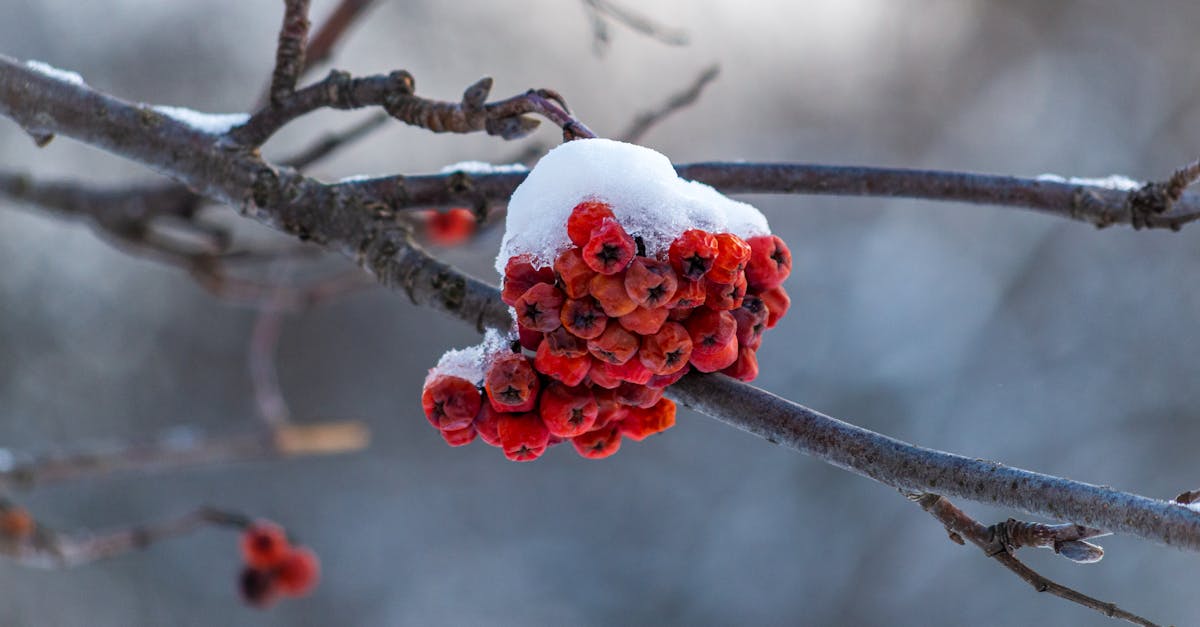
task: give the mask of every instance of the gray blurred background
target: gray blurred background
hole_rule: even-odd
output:
[[[323,556],[324,581],[314,596],[261,612],[242,606],[235,594],[235,535],[217,529],[68,572],[33,571],[0,561],[0,625],[966,625],[1109,624],[1099,615],[1033,591],[974,549],[953,546],[935,521],[888,489],[684,411],[676,428],[598,463],[557,448],[536,464],[513,464],[486,445],[449,449],[421,415],[418,399],[423,374],[446,348],[476,343],[473,329],[413,307],[400,295],[374,290],[286,319],[280,351],[281,383],[298,419],[357,418],[370,422],[376,440],[365,454],[86,481],[38,490],[21,498],[44,522],[66,529],[101,528],[177,514],[204,502],[284,521]],[[669,47],[614,24],[608,53],[594,56],[587,15],[574,1],[382,0],[339,50],[334,65],[361,74],[406,67],[425,96],[453,99],[482,74],[495,76],[497,97],[540,85],[559,89],[593,130],[612,135],[716,61],[724,71],[698,104],[657,127],[643,142],[679,160],[785,160],[955,169],[1026,175],[1162,177],[1200,152],[1196,27],[1200,6],[1188,2],[1030,1],[655,2],[645,12],[691,34],[691,46]],[[850,421],[920,444],[1162,497],[1200,486],[1198,353],[1200,234],[1104,230],[1012,209],[920,202],[799,197],[753,197],[794,251],[793,308],[762,349],[760,386]],[[254,312],[217,302],[177,270],[116,252],[80,224],[60,222],[6,200],[0,203],[0,446],[28,450],[151,434],[181,424],[219,431],[252,426],[256,412],[244,363]],[[247,111],[269,76],[281,1],[0,0],[0,52],[79,71],[91,85],[129,99],[220,112]],[[1166,624],[1195,625],[1198,556],[1115,536],[1099,565],[1076,566],[1040,550],[1021,554],[1044,573]],[[492,138],[437,136],[395,124],[314,171],[319,176],[431,172],[462,159],[503,160],[520,147]],[[104,183],[158,179],[145,169],[62,138],[40,151],[14,125],[0,122],[0,167]],[[334,113],[306,117],[267,147],[276,157],[365,114]],[[450,257],[490,281],[498,233]],[[990,523],[1013,513],[966,504],[969,512]],[[315,0],[314,19],[330,11],[333,0]]]

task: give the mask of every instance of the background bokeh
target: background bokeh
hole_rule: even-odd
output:
[[[365,454],[82,481],[19,496],[45,522],[66,529],[100,528],[162,517],[205,503],[242,509],[286,523],[323,556],[325,580],[315,596],[260,613],[237,602],[235,536],[219,529],[66,572],[34,571],[0,561],[0,625],[961,625],[1106,624],[1104,617],[1033,591],[973,549],[952,545],[937,523],[893,491],[685,411],[674,430],[595,463],[558,448],[535,464],[512,464],[488,446],[448,449],[422,417],[417,399],[423,375],[445,348],[476,343],[473,329],[411,306],[403,296],[375,289],[286,319],[279,360],[283,387],[298,419],[362,418],[375,432]],[[577,2],[382,0],[339,51],[335,66],[360,73],[408,68],[423,95],[452,99],[480,75],[493,75],[500,97],[537,85],[558,88],[592,129],[613,134],[716,61],[724,72],[698,104],[657,127],[643,142],[681,161],[717,159],[784,160],[958,169],[1014,174],[1159,176],[1196,156],[1200,141],[1195,32],[1200,6],[1189,2],[846,0],[835,2],[672,0],[650,4],[647,13],[690,32],[691,46],[669,47],[615,25],[608,53],[594,56],[587,18]],[[1200,311],[1198,234],[1104,229],[1012,209],[924,202],[794,196],[753,198],[794,250],[793,308],[762,349],[760,386],[864,426],[916,443],[1162,497],[1200,486],[1196,311]],[[181,424],[217,431],[248,427],[256,417],[244,358],[254,313],[216,301],[177,270],[119,253],[79,225],[0,199],[0,446],[25,451],[149,435]],[[0,0],[0,53],[77,70],[93,85],[126,98],[217,112],[246,111],[261,90],[272,61],[282,2],[122,0]],[[1099,565],[1076,566],[1040,550],[1021,554],[1044,573],[1162,622],[1193,625],[1200,616],[1190,590],[1200,570],[1198,556],[1115,536]],[[494,138],[437,136],[395,124],[316,169],[317,176],[429,172],[463,159],[504,160],[519,148]],[[149,170],[61,138],[39,151],[15,125],[0,122],[0,168],[105,183],[157,179]],[[277,156],[363,113],[314,114],[267,147]],[[449,257],[489,281],[498,233]],[[989,522],[1013,513],[967,504],[968,511]],[[315,0],[314,18],[329,12],[332,0]]]

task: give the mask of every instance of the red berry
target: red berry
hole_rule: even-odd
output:
[[[594,230],[599,227],[604,219],[614,219],[614,215],[608,204],[598,201],[585,201],[575,206],[567,221],[567,231],[569,239],[577,246],[582,247],[588,243]]]
[[[613,391],[616,401],[627,407],[647,408],[656,404],[663,395],[663,389],[625,382]]]
[[[714,372],[722,370],[733,364],[738,356],[739,346],[735,337],[726,344],[716,349],[701,351],[694,350],[690,360],[690,365],[700,372]]]
[[[598,411],[593,430],[601,429],[612,424],[624,419],[628,411],[624,404],[617,401],[615,390],[599,388],[593,388],[593,393],[598,405]]]
[[[633,238],[613,219],[605,219],[592,233],[590,238],[583,250],[583,257],[588,266],[595,271],[602,274],[615,274],[625,269],[636,255],[636,244]]]
[[[572,443],[579,454],[587,459],[601,459],[612,455],[620,449],[621,433],[615,424],[604,428],[596,429],[572,438]]]
[[[291,549],[283,528],[273,523],[266,521],[257,521],[243,531],[240,544],[243,559],[250,567],[258,569],[272,569],[281,562]]]
[[[604,362],[616,365],[622,364],[631,359],[637,351],[639,342],[638,337],[617,325],[609,325],[601,335],[587,342],[588,349],[592,356]]]
[[[716,311],[706,308],[698,308],[685,324],[692,340],[693,348],[690,360],[691,365],[701,372],[713,372],[724,369],[733,363],[737,358],[738,345],[736,336],[737,322],[728,311]]]
[[[482,406],[480,411],[474,422],[475,429],[480,439],[490,446],[501,446],[497,429],[498,422],[503,413],[495,411],[491,406],[489,402]]]
[[[567,438],[582,434],[592,428],[598,413],[598,405],[590,388],[584,387],[568,387],[558,383],[551,383],[542,394],[539,406],[539,414],[549,432],[554,435]]]
[[[571,333],[564,328],[561,327],[549,333],[546,333],[544,337],[548,344],[548,349],[550,353],[556,356],[569,357],[580,357],[588,354],[586,342]]]
[[[630,408],[628,416],[618,425],[622,435],[636,441],[641,441],[651,435],[667,430],[675,424],[676,405],[670,400],[663,397],[651,408]]]
[[[752,295],[746,295],[741,306],[731,312],[737,324],[736,336],[739,346],[756,349],[760,346],[768,317],[767,307],[760,297]]]
[[[0,533],[10,539],[21,541],[30,538],[36,530],[37,524],[32,515],[25,508],[17,506],[10,506],[0,511]]]
[[[707,292],[704,280],[694,280],[683,279],[678,282],[678,286],[674,296],[668,304],[668,307],[674,309],[690,309],[704,304],[707,297]]]
[[[676,322],[668,322],[656,333],[642,337],[639,356],[644,366],[655,375],[665,375],[674,373],[687,366],[692,352],[692,340],[687,330],[683,325]]]
[[[738,349],[738,355],[736,360],[728,367],[722,370],[722,373],[733,378],[746,382],[754,380],[758,374],[758,364],[755,349],[743,346]]]
[[[791,301],[782,285],[765,291],[758,294],[759,298],[765,303],[768,313],[765,324],[768,329],[773,328],[786,313],[790,307]]]
[[[653,388],[664,389],[676,382],[688,373],[691,369],[690,365],[685,365],[683,368],[671,374],[665,375],[656,375],[651,378],[646,385]]]
[[[791,254],[787,246],[779,237],[771,235],[750,238],[748,242],[752,250],[752,254],[745,271],[749,286],[758,291],[766,290],[779,286],[790,274],[792,262]]]
[[[504,274],[501,295],[502,301],[512,307],[517,301],[529,288],[538,283],[553,283],[555,279],[553,268],[545,268],[535,269],[526,257],[512,257],[507,261]]]
[[[722,233],[715,236],[718,243],[718,253],[707,276],[708,280],[723,283],[732,283],[738,279],[743,272],[751,256],[751,247],[738,236],[728,233]]]
[[[562,291],[550,284],[540,283],[535,285],[525,292],[514,306],[519,324],[527,329],[543,332],[549,332],[561,326],[560,316],[564,298]]]
[[[643,385],[647,383],[654,374],[644,366],[640,359],[631,359],[625,363],[620,365],[615,365],[604,362],[595,362],[593,365],[593,372],[598,368],[604,371],[604,374],[611,379]]]
[[[542,332],[527,328],[522,325],[518,324],[518,341],[521,347],[527,350],[536,350],[544,335]]]
[[[592,359],[586,352],[577,356],[555,355],[552,346],[551,341],[548,336],[538,348],[534,361],[536,370],[568,386],[575,386],[580,384],[586,377],[591,367]]]
[[[506,354],[494,360],[485,376],[485,387],[490,402],[495,411],[517,413],[529,411],[536,405],[540,382],[538,375],[526,356],[517,354]]]
[[[678,322],[683,322],[690,318],[695,308],[690,306],[689,308],[677,308],[669,310],[668,320]]]
[[[674,272],[668,263],[640,257],[636,257],[626,272],[624,285],[629,297],[639,305],[651,309],[666,306],[672,299],[678,287],[678,281]]]
[[[626,273],[618,273],[613,275],[595,274],[589,284],[589,291],[603,309],[607,316],[615,318],[625,315],[635,310],[638,306],[626,291],[625,282]]]
[[[478,388],[472,383],[459,377],[443,375],[439,375],[425,385],[422,396],[422,404],[427,418],[434,427],[440,429],[460,429],[471,424],[478,412],[482,401]]]
[[[285,594],[291,596],[303,596],[307,594],[316,586],[320,576],[320,563],[315,553],[307,548],[296,548],[291,551],[276,568],[275,573],[277,583],[280,590]]]
[[[608,369],[611,365],[592,357],[591,367],[588,374],[588,381],[594,386],[609,390],[614,389],[619,386],[622,381],[614,374],[610,373]]]
[[[238,582],[240,594],[246,603],[255,607],[262,608],[269,607],[277,599],[279,592],[275,576],[271,571],[247,566],[240,573]]]
[[[589,282],[597,274],[584,262],[581,249],[574,247],[562,252],[555,261],[554,268],[563,290],[569,298],[581,298],[587,295]]]
[[[660,330],[667,319],[671,310],[662,307],[651,309],[640,306],[632,312],[623,316],[618,319],[619,324],[626,329],[640,335],[647,335],[656,333]]]
[[[442,430],[441,434],[446,443],[452,447],[457,447],[464,446],[471,443],[476,438],[476,429],[472,424],[464,428],[455,430]]]
[[[507,413],[501,415],[497,422],[497,430],[502,449],[507,458],[514,461],[531,461],[541,456],[549,445],[550,434],[543,422],[537,415],[530,413],[515,414]]]
[[[741,306],[743,297],[745,296],[747,283],[744,275],[739,275],[736,281],[730,284],[718,283],[706,279],[706,288],[707,296],[705,304],[708,308],[718,310],[731,310]]]
[[[672,266],[680,276],[694,281],[699,279],[708,273],[713,264],[718,251],[718,243],[715,237],[711,234],[701,230],[694,229],[686,231],[674,240],[669,248],[668,257]]]
[[[568,299],[563,305],[560,316],[560,320],[563,326],[575,336],[584,339],[591,339],[599,336],[605,329],[609,319],[591,297],[581,299]]]
[[[470,210],[463,208],[452,208],[444,212],[434,212],[429,218],[427,225],[427,233],[430,241],[441,246],[455,246],[466,242],[476,230],[477,221],[474,215]]]

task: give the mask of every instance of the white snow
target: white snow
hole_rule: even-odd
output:
[[[450,350],[443,354],[436,366],[430,370],[425,381],[426,386],[437,376],[444,375],[459,377],[476,384],[482,384],[487,368],[497,355],[511,351],[511,343],[517,339],[514,333],[502,333],[493,329],[488,329],[481,344],[457,350]]]
[[[445,174],[457,172],[462,172],[468,174],[486,174],[519,173],[527,172],[529,168],[523,164],[517,163],[496,165],[480,161],[464,161],[443,167],[439,172]]]
[[[1068,178],[1055,174],[1047,173],[1037,176],[1036,180],[1048,182],[1093,186],[1122,191],[1132,191],[1140,188],[1145,184],[1123,175],[1114,174],[1106,177],[1094,178],[1072,177]]]
[[[84,86],[85,82],[80,74],[73,72],[60,69],[41,61],[33,60],[27,60],[25,66],[40,73],[60,81],[79,86]]]
[[[363,175],[355,175],[349,176],[339,179],[338,183],[352,183],[364,181],[369,180],[374,177],[367,175]]]
[[[751,205],[729,199],[709,186],[679,178],[667,157],[653,150],[636,145],[604,139],[582,139],[563,143],[541,159],[514,193],[508,206],[505,233],[495,267],[502,277],[508,258],[518,255],[529,255],[535,268],[550,266],[559,253],[570,246],[565,224],[573,208],[583,200],[594,199],[608,203],[618,221],[630,235],[643,238],[648,256],[664,255],[674,239],[688,229],[699,228],[713,233],[728,232],[745,238],[771,233],[765,217]]]
[[[152,107],[155,111],[173,118],[203,132],[216,135],[224,134],[234,127],[244,123],[249,119],[250,115],[245,113],[215,114],[195,111],[187,108],[157,105]]]

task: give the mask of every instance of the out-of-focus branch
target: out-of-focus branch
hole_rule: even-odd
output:
[[[316,31],[309,41],[305,58],[305,71],[309,70],[328,60],[332,55],[334,49],[343,38],[348,30],[374,2],[374,0],[342,0]]]
[[[686,32],[657,23],[641,14],[606,0],[583,0],[593,31],[593,47],[597,54],[603,53],[609,42],[607,21],[611,19],[626,26],[639,33],[671,46],[682,46],[688,44],[689,38]]]
[[[308,30],[310,25],[308,18],[309,0],[285,0],[285,12],[278,39],[276,57],[270,90],[270,100],[273,105],[277,106],[293,93],[298,79],[305,67],[305,56]]]
[[[283,160],[281,164],[290,167],[303,170],[327,157],[347,145],[363,138],[384,125],[390,119],[386,114],[378,113],[340,132],[326,135],[315,142],[308,148],[290,158]]]
[[[379,180],[327,186],[287,168],[270,167],[254,150],[234,150],[222,139],[160,115],[147,124],[145,110],[80,85],[67,84],[0,57],[0,112],[25,126],[70,137],[153,166],[214,199],[239,208],[244,215],[292,235],[346,254],[372,272],[382,284],[404,290],[417,303],[484,327],[511,328],[511,317],[495,289],[432,257],[410,241],[406,230],[397,226],[385,208],[412,202],[407,179],[392,179],[390,190]],[[721,376],[690,374],[670,389],[670,395],[690,407],[745,430],[894,487],[997,504],[1036,515],[1134,535],[1191,550],[1200,550],[1200,512],[1154,499],[915,446],[837,420],[764,391]],[[788,166],[764,168],[769,186],[746,174],[740,179],[769,188],[788,180]],[[1080,185],[1048,184],[1038,191],[1056,190],[1069,198]],[[441,187],[454,178],[465,186],[462,176],[429,179]],[[711,175],[738,172],[740,164],[729,164]],[[1126,193],[1091,185],[1100,195],[1111,192],[1125,199]],[[1191,200],[1186,193],[1174,210],[1178,211]]]
[[[633,120],[630,125],[619,137],[623,142],[636,143],[652,128],[663,120],[677,112],[694,104],[700,97],[705,87],[719,76],[720,70],[719,65],[712,65],[702,71],[686,89],[672,95],[665,103],[654,109],[638,114]]]
[[[300,456],[340,454],[360,450],[369,444],[370,433],[365,424],[357,421],[316,423],[304,425],[288,424],[265,430],[209,437],[189,429],[177,429],[155,440],[85,448],[73,451],[48,453],[14,463],[0,470],[0,490],[28,489],[54,483],[99,477],[119,473],[155,473],[185,468]]]
[[[250,524],[251,519],[239,513],[208,507],[201,507],[184,515],[160,521],[130,526],[97,533],[83,533],[69,534],[56,531],[37,523],[28,533],[17,535],[0,535],[0,554],[25,566],[45,569],[74,567],[143,549],[159,542],[190,534],[207,526],[220,526],[241,529]]]
[[[1013,551],[1020,546],[1011,543],[1013,536],[1002,530],[1018,525],[1034,525],[1030,523],[1018,523],[1012,520],[988,528],[972,518],[945,498],[935,494],[915,494],[909,496],[945,526],[952,540],[959,544],[965,539],[976,545],[987,555],[1028,583],[1038,592],[1045,592],[1101,613],[1111,618],[1115,618],[1146,627],[1157,627],[1156,623],[1122,609],[1113,603],[1104,602],[1046,578],[1016,558]],[[1103,533],[1096,530],[1083,531],[1079,529],[1070,531],[1061,526],[1044,526],[1034,533],[1039,536],[1054,536],[1058,535],[1092,537]],[[1094,535],[1085,535],[1094,531]]]

